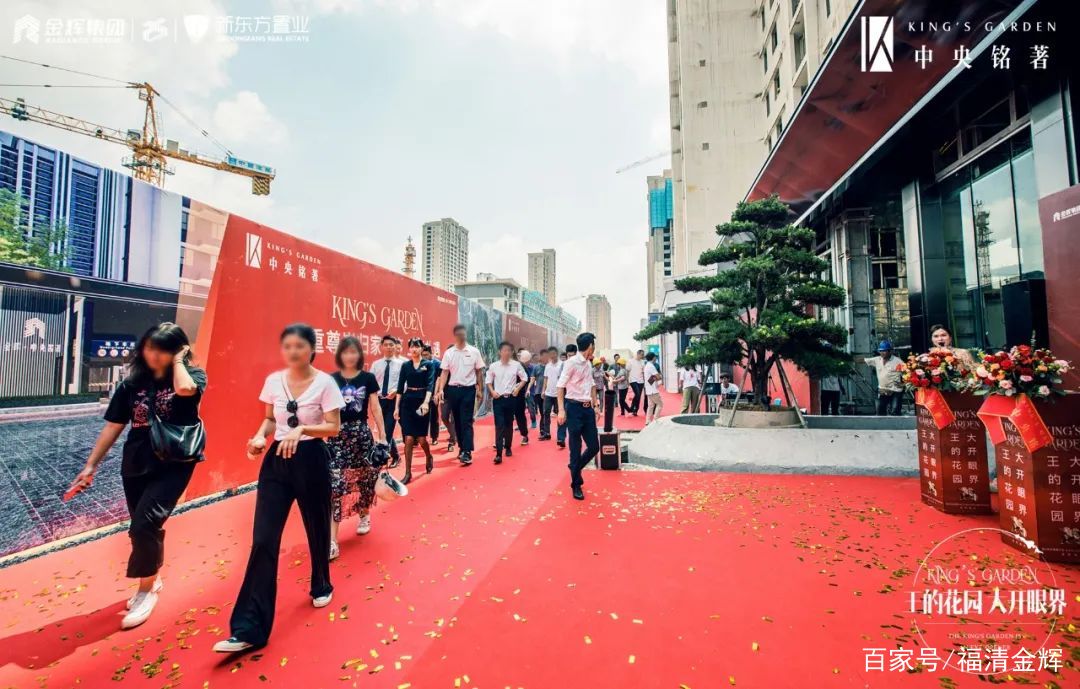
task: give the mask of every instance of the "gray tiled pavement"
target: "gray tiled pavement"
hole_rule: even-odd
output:
[[[60,497],[83,465],[103,425],[99,410],[90,415],[72,418],[38,419],[0,424],[0,556],[127,519],[119,471],[121,438],[99,469],[94,485],[65,504]]]

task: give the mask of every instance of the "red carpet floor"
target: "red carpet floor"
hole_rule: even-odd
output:
[[[112,536],[0,570],[0,687],[376,687],[581,688],[668,687],[964,687],[985,684],[973,676],[948,673],[865,673],[863,648],[911,646],[904,612],[911,574],[934,543],[964,528],[996,525],[993,517],[947,517],[919,504],[916,480],[898,479],[593,471],[586,475],[587,502],[569,500],[565,460],[551,443],[533,443],[498,468],[490,465],[490,448],[467,470],[441,459],[434,474],[417,480],[411,498],[377,507],[369,536],[355,536],[346,522],[341,557],[332,567],[335,595],[331,607],[315,611],[306,595],[308,557],[298,517],[290,521],[283,544],[277,625],[268,648],[231,660],[208,651],[224,635],[249,546],[253,493],[178,515],[169,524],[165,589],[153,618],[135,631],[118,631],[122,602],[130,590],[122,575],[129,545],[124,534]],[[1056,566],[1053,573],[1068,595],[1067,619],[1056,627],[1050,645],[1064,647],[1067,666],[1057,678],[1045,673],[1012,676],[1037,686],[1079,687],[1080,569]],[[987,551],[1010,552],[995,538],[985,539]],[[481,447],[490,447],[491,428],[480,428]]]

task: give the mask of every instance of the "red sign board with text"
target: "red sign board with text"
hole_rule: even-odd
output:
[[[246,459],[245,442],[256,430],[264,411],[257,398],[266,375],[282,366],[278,343],[281,328],[293,322],[306,322],[317,330],[319,340],[315,365],[326,372],[335,370],[333,353],[340,339],[348,334],[360,338],[368,364],[378,355],[379,339],[387,332],[403,339],[420,337],[440,352],[450,343],[457,316],[457,296],[415,280],[233,215],[229,219],[195,348],[198,359],[206,369],[209,383],[201,409],[207,432],[207,460],[196,470],[187,495],[188,499],[249,483],[257,478],[258,463]]]
[[[946,513],[967,514],[992,514],[986,436],[984,426],[976,414],[984,398],[952,392],[942,392],[940,400],[951,410],[951,422],[940,426],[935,420],[932,407],[917,399],[916,414],[921,493],[922,502]]]

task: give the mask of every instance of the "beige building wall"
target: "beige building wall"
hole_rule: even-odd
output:
[[[554,249],[545,249],[540,252],[532,252],[528,254],[528,288],[544,295],[549,304],[556,305],[556,253]]]
[[[596,336],[596,349],[609,349],[611,345],[611,307],[606,295],[591,294],[586,297],[586,331],[591,332]]]
[[[674,181],[674,271],[677,276],[696,271],[698,254],[716,245],[715,226],[728,220],[737,203],[742,200],[775,144],[855,5],[855,0],[668,0],[668,31],[672,161]]]

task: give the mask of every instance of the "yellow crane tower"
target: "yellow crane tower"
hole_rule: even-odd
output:
[[[141,129],[129,129],[125,131],[92,123],[82,119],[30,105],[21,97],[12,99],[0,96],[0,114],[8,114],[17,120],[35,122],[126,146],[133,154],[122,162],[124,166],[130,168],[135,178],[163,187],[165,175],[174,174],[167,164],[169,160],[177,160],[251,178],[251,192],[256,195],[269,195],[270,184],[276,175],[274,168],[238,158],[227,148],[188,118],[148,82],[130,82],[6,56],[0,54],[0,58],[114,82],[125,88],[137,90],[141,101],[145,102],[144,119]],[[214,158],[181,149],[177,141],[163,140],[160,135],[156,100],[161,100],[171,107],[205,137],[223,150],[225,156]],[[84,84],[0,84],[5,87],[84,88]]]

